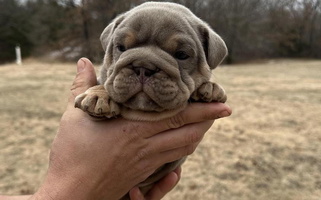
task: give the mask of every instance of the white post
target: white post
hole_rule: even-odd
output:
[[[18,44],[15,48],[16,56],[16,63],[19,65],[23,64],[22,63],[21,53],[21,49],[19,45]]]

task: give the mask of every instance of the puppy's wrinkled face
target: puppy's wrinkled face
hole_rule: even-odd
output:
[[[194,19],[193,15],[187,11],[177,13],[175,10],[150,6],[148,8],[132,10],[115,20],[113,24],[106,28],[101,37],[102,43],[106,50],[106,54],[102,74],[101,80],[112,99],[130,109],[151,112],[155,111],[160,112],[167,110],[177,110],[185,107],[193,91],[210,78],[210,67],[207,61],[206,52],[200,26],[196,26],[190,19]]]

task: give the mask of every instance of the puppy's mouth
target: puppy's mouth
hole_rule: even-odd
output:
[[[152,69],[150,69],[143,67],[133,67],[132,69],[135,73],[137,75],[137,79],[139,80],[141,84],[145,84],[149,79],[149,78],[155,74],[160,71],[160,69],[156,67]]]
[[[186,92],[186,87],[181,80],[179,74],[169,74],[157,67],[138,67],[128,66],[121,69],[107,80],[107,85],[105,86],[113,100],[132,110],[138,110],[148,112],[161,112],[167,110],[174,110],[180,108],[185,105],[189,96]]]
[[[139,92],[123,104],[126,107],[133,110],[138,110],[148,112],[160,112],[164,111],[165,110],[154,101],[144,92]]]

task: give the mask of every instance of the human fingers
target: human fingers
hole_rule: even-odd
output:
[[[154,160],[154,161],[157,167],[165,163],[171,162],[175,161],[192,154],[196,149],[198,145],[201,141],[205,133],[206,132],[198,132],[196,137],[191,139],[192,140],[187,140],[186,144],[184,145],[178,145],[176,149],[175,146],[176,145],[170,146],[172,149],[166,151],[162,151],[157,154],[157,159]],[[205,122],[201,122],[204,123],[213,123],[212,122]]]
[[[70,106],[74,106],[74,100],[76,96],[84,92],[91,87],[97,85],[97,80],[95,71],[93,65],[89,59],[85,58],[82,58],[78,60],[77,65],[77,74],[73,82],[71,89],[71,93],[69,99],[69,104]]]
[[[148,124],[145,124],[145,126],[140,126],[135,123],[131,123],[127,122],[127,124],[132,124],[132,126],[120,124],[117,126],[123,131],[119,136],[119,141],[126,141],[122,146],[127,146],[127,148],[134,145],[137,150],[135,154],[135,160],[141,160],[145,161],[147,160],[153,164],[153,166],[160,166],[166,163],[179,159],[192,153],[195,149],[197,145],[203,137],[206,131],[210,128],[213,123],[213,120],[207,120],[199,123],[189,124],[177,129],[173,129],[166,131],[160,133],[148,138],[142,138],[141,133]],[[126,120],[122,121],[126,124]]]
[[[200,123],[189,124],[182,127],[178,129],[172,129],[153,136],[153,137],[148,138],[150,144],[152,144],[150,148],[152,148],[151,151],[159,152],[163,152],[178,148],[187,146],[195,143],[199,143],[202,139],[205,133],[207,132],[214,122],[213,120],[207,120],[209,121],[198,122]]]
[[[135,128],[131,128],[130,134],[122,134],[122,136],[126,136],[126,138],[131,138],[129,140],[131,144],[140,144],[139,152],[135,154],[138,161],[139,160],[146,160],[147,157],[149,157],[147,160],[151,161],[154,166],[160,166],[166,163],[174,161],[191,154],[196,148],[198,144],[202,139],[207,130],[212,126],[214,120],[207,120],[199,123],[189,124],[177,129],[173,129],[166,131],[157,134],[152,137],[146,138],[140,141],[135,139],[136,136],[142,139],[138,130],[135,131]],[[138,141],[134,143],[132,141]],[[142,129],[138,128],[142,131]]]
[[[144,144],[145,144],[143,149],[140,149],[138,153],[136,153],[136,160],[149,160],[153,165],[158,167],[166,163],[172,162],[180,159],[189,155],[193,153],[198,145],[202,139],[207,130],[210,128],[214,121],[209,120],[202,122],[186,125],[178,129],[171,130],[158,134],[151,138],[145,139]]]
[[[140,190],[139,187],[135,186],[137,187],[132,188],[129,192],[130,199],[133,200],[145,200],[145,198],[143,194]]]
[[[226,117],[232,114],[232,109],[228,105],[221,103],[193,103],[188,105],[186,109],[174,116],[166,119],[155,122],[151,122],[147,125],[144,125],[145,131],[141,133],[146,137],[150,137],[158,133],[171,129],[175,129],[183,126],[187,124],[195,123],[209,120],[213,120],[221,118]]]
[[[138,187],[133,188],[129,193],[130,195],[131,200],[158,200],[162,199],[165,195],[173,189],[179,181],[181,176],[181,167],[178,167],[177,169],[167,175],[154,185],[150,191],[144,196],[143,194]]]
[[[147,194],[145,197],[148,200],[159,200],[161,199],[176,186],[180,179],[181,175],[181,167],[178,167],[176,170],[170,173],[157,183],[154,186]]]

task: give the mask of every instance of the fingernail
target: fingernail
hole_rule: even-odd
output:
[[[231,113],[225,110],[225,111],[222,112],[218,115],[218,119],[221,118],[227,117],[231,115]]]
[[[84,71],[85,67],[86,64],[84,60],[80,59],[79,60],[77,64],[77,73],[79,73],[83,71]]]

